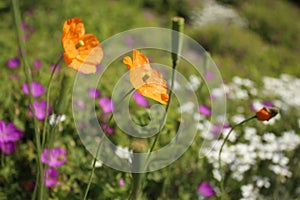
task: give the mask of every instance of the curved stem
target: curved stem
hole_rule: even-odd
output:
[[[224,182],[223,184],[225,176],[224,172],[222,168],[221,158],[221,154],[224,146],[233,130],[237,127],[257,117],[255,116],[257,115],[255,115],[251,117],[246,119],[239,123],[233,126],[229,132],[226,136],[222,144],[218,154],[218,160],[219,168],[221,176],[220,184],[221,196],[221,200],[224,192]]]
[[[61,55],[55,64],[51,74],[50,77],[47,87],[46,94],[46,114],[43,126],[42,141],[42,148],[46,147],[45,146],[46,138],[46,134],[48,122],[48,112],[49,108],[50,94],[51,86],[54,75],[55,72],[59,64],[62,60],[63,59],[63,55]]]

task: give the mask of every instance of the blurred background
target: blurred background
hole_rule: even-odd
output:
[[[298,111],[300,103],[299,97],[300,59],[300,3],[296,0],[118,0],[19,0],[22,17],[22,28],[25,34],[23,39],[26,45],[26,55],[32,70],[34,80],[46,85],[55,61],[63,51],[61,43],[62,26],[65,20],[76,16],[81,18],[85,25],[86,33],[93,33],[101,41],[126,30],[142,27],[154,27],[171,28],[171,17],[182,16],[186,21],[184,33],[200,43],[208,51],[218,67],[230,93],[228,104],[228,122],[237,123],[240,116],[249,116],[254,114],[248,107],[256,102],[271,101],[276,105],[282,105],[281,120],[274,126],[266,126],[254,123],[250,124],[260,138],[266,132],[274,132],[274,137],[279,138],[288,130],[294,131],[299,137],[300,121]],[[17,152],[7,157],[1,156],[0,183],[0,199],[29,199],[33,189],[32,185],[35,178],[35,151],[32,121],[28,113],[29,98],[21,91],[22,85],[25,81],[24,73],[19,62],[20,54],[11,3],[9,0],[0,0],[0,65],[2,65],[0,91],[0,120],[11,121],[27,135],[19,144]],[[199,142],[204,138],[200,135],[188,151],[180,159],[170,166],[162,170],[148,174],[143,199],[193,199],[202,198],[197,188],[202,179],[208,181],[217,189],[218,182],[212,173],[214,167],[210,158],[199,159]],[[81,143],[74,127],[70,105],[66,105],[66,118],[56,137],[58,146],[63,146],[68,152],[68,163],[60,168],[62,187],[50,188],[49,199],[80,199],[87,184],[93,158]],[[286,163],[293,174],[286,182],[282,181],[280,174],[269,170],[267,163],[275,164],[270,160],[260,160],[253,164],[242,180],[238,181],[233,178],[228,178],[228,184],[231,188],[232,199],[241,199],[247,195],[242,192],[255,193],[249,187],[241,192],[241,185],[247,185],[249,179],[259,174],[263,177],[267,177],[271,184],[270,188],[257,186],[265,199],[297,199],[300,195],[300,174],[299,170],[300,142],[297,137],[292,136],[289,141],[296,141],[294,146],[285,154],[290,162]],[[90,192],[90,199],[125,199],[130,189],[131,179],[130,174],[118,172],[99,163]],[[109,95],[111,78],[115,72],[121,74],[128,70],[122,65],[122,71],[108,71],[106,86],[100,89],[102,95]],[[210,96],[198,94],[202,104],[209,106]],[[120,130],[115,130],[118,137],[110,136],[114,142],[125,140]],[[63,76],[59,73],[53,87],[59,87]],[[162,144],[169,142],[168,134],[162,138]],[[59,90],[52,91],[52,100],[58,94]],[[209,118],[204,117],[201,122],[204,127]],[[175,110],[170,118],[177,119],[178,115]],[[247,93],[246,98],[239,96],[237,92]],[[137,120],[148,114],[142,111],[143,115],[137,115]],[[277,79],[265,79],[266,75]],[[251,143],[245,138],[242,143]],[[234,141],[232,147],[240,142]],[[193,71],[183,72],[190,75]],[[242,128],[239,132],[246,133]],[[281,76],[287,73],[291,76]],[[174,123],[168,126],[174,128]]]

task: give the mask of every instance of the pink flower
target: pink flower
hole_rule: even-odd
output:
[[[133,98],[136,104],[137,104],[146,108],[149,108],[150,106],[146,98],[142,95],[137,92],[134,92],[133,94]]]
[[[34,108],[35,116],[38,120],[44,120],[46,116],[46,112],[48,115],[51,113],[51,109],[49,105],[48,113],[46,111],[46,100],[36,101],[36,99],[33,103]],[[29,111],[30,116],[33,116],[32,106],[30,104],[30,113]]]
[[[3,146],[5,144],[3,143],[14,142],[15,142],[21,139],[24,135],[24,133],[16,127],[13,123],[9,123],[6,125],[4,121],[0,120],[0,144],[1,142]]]
[[[110,135],[114,134],[114,130],[105,123],[102,125],[102,127],[103,131],[108,134]]]
[[[100,91],[96,89],[92,88],[89,88],[88,91],[89,96],[94,99],[98,98],[99,96],[100,98]]]
[[[60,184],[60,183],[57,179],[57,178],[59,174],[59,173],[56,169],[52,168],[48,168],[50,169],[44,169],[45,184],[47,188],[48,186],[49,188],[54,186],[58,184]]]
[[[211,115],[211,111],[207,106],[203,105],[199,105],[198,110],[202,115],[207,116],[207,117]]]
[[[106,97],[104,97],[100,99],[98,103],[102,109],[103,112],[105,113],[109,113],[113,111],[114,107],[113,102],[110,98]]]
[[[67,161],[66,154],[67,153],[65,149],[58,147],[59,148],[55,148],[49,149],[45,148],[41,156],[41,160],[43,164],[46,164],[51,167],[57,167],[62,165]]]
[[[36,69],[39,69],[42,65],[41,61],[39,60],[35,60],[33,64]]]
[[[13,153],[16,149],[16,145],[15,142],[0,142],[0,152],[4,154],[5,155],[9,155]]]
[[[38,83],[40,82],[33,81],[32,83],[31,81],[31,91],[33,96],[36,97],[42,96],[46,91],[42,84]],[[22,88],[23,92],[27,95],[29,95],[29,92],[28,83],[24,83],[22,86]]]
[[[198,194],[201,195],[205,197],[211,197],[215,195],[215,193],[213,188],[208,182],[202,181],[204,182],[201,182],[198,188]]]
[[[11,58],[13,59],[9,59],[7,62],[7,66],[12,69],[14,69],[18,67],[19,67],[20,63],[21,63],[19,58]]]
[[[125,184],[125,182],[123,178],[120,178],[119,181],[119,186],[123,187]]]

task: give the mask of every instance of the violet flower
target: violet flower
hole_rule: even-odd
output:
[[[52,63],[49,68],[50,68],[51,71],[53,71],[55,66],[55,65],[56,64]],[[61,67],[60,66],[59,64],[56,68],[55,72],[59,71]]]
[[[46,91],[42,84],[38,83],[40,82],[33,81],[32,83],[31,81],[31,91],[33,96],[36,97],[42,96]],[[23,92],[27,95],[29,95],[29,92],[28,83],[24,83],[22,86]]]
[[[213,72],[207,71],[204,75],[205,79],[210,80],[211,80],[215,78],[215,74]]]
[[[0,143],[15,142],[22,138],[24,136],[23,132],[16,127],[13,123],[9,123],[6,125],[4,121],[0,120]]]
[[[114,134],[114,130],[105,123],[102,125],[102,127],[103,131],[108,134],[110,135]]]
[[[39,69],[42,65],[41,61],[39,60],[35,60],[33,64],[36,69]]]
[[[133,98],[136,104],[137,104],[146,108],[149,108],[150,107],[149,103],[145,97],[137,92],[136,90],[133,94]]]
[[[38,120],[44,120],[46,116],[46,100],[36,101],[36,99],[33,103],[34,108],[35,116]],[[32,106],[30,104],[30,113],[29,111],[30,116],[33,116]],[[48,116],[51,112],[51,109],[49,105],[48,114]]]
[[[211,115],[211,111],[207,106],[203,105],[199,105],[198,110],[201,114],[207,117]]]
[[[57,178],[59,174],[59,173],[56,169],[52,168],[48,168],[50,169],[44,169],[45,184],[47,188],[48,187],[49,188],[54,186],[58,184],[60,184],[60,182],[58,182]]]
[[[67,153],[65,149],[58,147],[59,148],[55,148],[49,149],[45,148],[41,156],[41,160],[43,164],[46,164],[51,167],[58,167],[64,164],[67,160],[66,155]]]
[[[20,63],[21,63],[19,58],[16,57],[16,58],[9,59],[7,62],[7,66],[12,69],[14,69],[18,67],[19,67]]]
[[[198,188],[198,194],[201,195],[205,197],[211,197],[215,195],[215,193],[213,188],[208,182],[202,181],[204,182],[201,182]]]
[[[102,109],[103,112],[105,113],[109,113],[113,111],[114,107],[113,102],[110,98],[106,97],[104,97],[100,99],[98,103]]]
[[[123,178],[120,178],[119,181],[119,186],[122,187],[125,185],[125,182]]]
[[[0,152],[4,154],[5,155],[9,155],[13,153],[16,149],[16,145],[15,142],[0,142]]]
[[[96,89],[92,88],[89,88],[88,91],[89,96],[94,99],[98,98],[99,96],[100,98],[100,91]]]

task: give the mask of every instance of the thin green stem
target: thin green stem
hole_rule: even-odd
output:
[[[88,184],[86,190],[85,189],[85,194],[83,200],[86,200],[90,187],[94,173],[95,169],[95,165],[97,160],[97,157],[103,143],[102,144],[102,140],[101,140],[98,145],[97,148],[96,155],[94,159],[93,160],[92,170],[90,175],[89,178]],[[136,89],[134,88],[133,88],[125,94],[121,99],[120,102],[119,101],[117,105],[116,103],[115,110],[116,110],[121,102]],[[112,119],[112,115],[113,117],[112,113],[109,118],[107,123],[109,124]]]
[[[171,84],[170,89],[168,93],[169,97],[168,103],[167,103],[163,117],[163,118],[162,122],[165,122],[166,118],[170,105],[172,98],[172,92],[174,87],[175,73],[177,65],[177,60],[173,60],[172,64],[173,64],[172,74],[171,79]],[[155,147],[161,132],[161,131],[158,133],[157,133],[151,146],[148,152],[148,154],[146,160],[145,168],[147,168],[149,160],[153,151]],[[161,122],[159,129],[160,131],[164,123],[162,123]]]
[[[257,117],[256,115],[255,115],[251,117],[246,119],[239,123],[233,126],[229,132],[226,136],[222,144],[218,154],[218,160],[219,168],[221,176],[220,184],[221,196],[221,200],[224,194],[225,196],[224,191],[225,193],[224,188],[224,184],[225,174],[222,167],[221,158],[222,151],[224,146],[233,130],[237,127]]]
[[[18,40],[21,52],[22,58],[22,60],[24,64],[24,72],[26,79],[27,84],[28,82],[29,88],[28,86],[29,92],[31,94],[32,94],[31,87],[32,78],[31,77],[31,69],[28,64],[26,57],[26,52],[25,43],[23,39],[23,31],[21,28],[21,16],[20,11],[19,4],[18,0],[12,0],[13,11],[16,28],[17,32]],[[36,183],[36,187],[40,186],[39,187],[39,199],[43,199],[44,182],[43,169],[43,165],[41,161],[41,147],[40,134],[36,117],[33,117],[34,125],[35,139],[37,151],[38,172],[39,176],[39,183]],[[33,116],[35,116],[35,111],[33,103],[34,101],[32,96],[33,95],[29,95],[30,104],[32,107]]]
[[[63,59],[63,55],[61,55],[55,64],[51,74],[50,77],[47,87],[46,94],[46,112],[47,114],[46,114],[43,126],[42,141],[42,148],[46,147],[45,146],[46,138],[46,136],[48,121],[48,113],[50,97],[50,93],[52,81],[56,70],[59,64],[62,60]]]
[[[101,139],[97,147],[96,155],[93,161],[92,170],[90,174],[88,184],[86,189],[85,192],[83,199],[84,200],[86,200],[91,184],[95,169],[95,166],[97,161],[98,153],[99,153],[103,143],[103,140]]]

